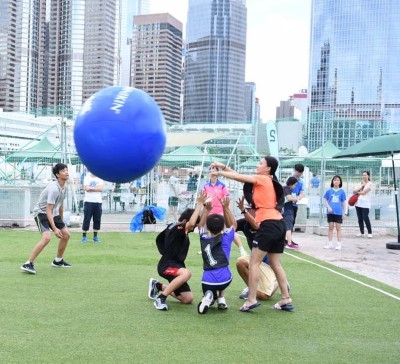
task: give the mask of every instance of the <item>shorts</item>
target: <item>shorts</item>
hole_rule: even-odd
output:
[[[283,212],[283,220],[285,225],[286,231],[292,231],[294,226],[294,211],[292,210],[288,210]]]
[[[179,198],[175,196],[171,196],[170,198],[169,196],[168,202],[168,206],[170,206],[174,207],[178,206]]]
[[[41,233],[52,230],[48,219],[47,214],[39,213],[34,219],[38,228],[40,232]],[[64,222],[59,215],[55,216],[54,217],[54,223],[57,228],[57,229],[61,230],[62,229],[66,226]]]
[[[273,295],[277,282],[276,277],[271,267],[267,264],[263,262],[260,265],[260,277],[258,285],[257,290],[271,297]],[[245,260],[248,264],[250,260],[250,256],[243,256],[238,258],[238,262],[240,260]]]
[[[229,281],[221,284],[210,284],[202,283],[202,290],[204,295],[208,290],[212,291],[214,296],[214,301],[218,296],[217,291],[222,291],[226,289],[231,284],[232,280],[232,277]]]
[[[331,214],[327,214],[327,222],[330,223],[335,223],[342,224],[343,220],[343,219],[342,215]]]
[[[178,270],[185,267],[178,268],[180,267],[169,267],[163,271],[163,272],[159,275],[168,281],[170,284],[177,276]],[[184,284],[179,287],[175,290],[174,291],[175,296],[180,296],[181,293],[186,292],[191,292],[191,288],[186,281]]]
[[[264,252],[273,253],[283,253],[284,249],[285,241],[286,229],[283,220],[265,220],[262,221],[253,241],[253,247],[258,248]]]

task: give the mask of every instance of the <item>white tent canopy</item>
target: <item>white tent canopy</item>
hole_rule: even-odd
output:
[[[384,167],[388,168],[392,168],[392,158],[391,156],[383,159],[382,158],[381,166]],[[400,152],[399,154],[395,154],[393,157],[395,166],[396,168],[400,167]]]

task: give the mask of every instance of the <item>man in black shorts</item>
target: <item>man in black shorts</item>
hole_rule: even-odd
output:
[[[54,166],[52,171],[57,180],[49,183],[40,195],[37,203],[34,208],[33,213],[35,221],[41,234],[41,239],[36,245],[32,251],[27,261],[21,267],[22,271],[32,274],[36,274],[34,266],[34,261],[51,240],[51,229],[59,239],[57,255],[51,265],[57,268],[69,268],[70,264],[63,260],[63,255],[70,238],[70,234],[63,220],[63,202],[65,198],[65,184],[69,177],[68,168],[65,164],[59,163]]]

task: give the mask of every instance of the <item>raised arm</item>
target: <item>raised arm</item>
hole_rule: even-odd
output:
[[[226,227],[234,227],[235,231],[237,227],[237,225],[236,220],[230,208],[230,203],[231,201],[229,197],[226,197],[220,200],[220,201],[223,207],[224,217],[224,219]]]
[[[258,230],[260,224],[255,221],[253,214],[246,210],[244,206],[244,196],[243,196],[236,202],[238,207],[243,215],[246,221],[251,225],[253,229]]]
[[[186,226],[185,226],[187,231],[193,231],[196,225],[196,222],[202,208],[206,201],[207,197],[205,194],[201,193],[198,197],[195,209],[190,219],[186,224]]]

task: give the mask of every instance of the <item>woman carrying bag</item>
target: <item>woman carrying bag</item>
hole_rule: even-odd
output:
[[[367,171],[363,171],[362,176],[362,181],[360,185],[354,190],[354,193],[358,194],[359,198],[355,204],[357,215],[360,232],[357,236],[364,237],[364,222],[368,233],[368,238],[372,238],[372,230],[370,221],[369,216],[369,211],[371,207],[371,199],[372,183],[370,180],[370,173]]]

